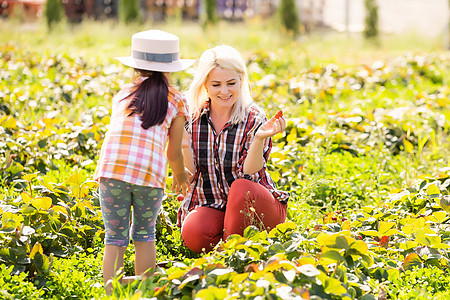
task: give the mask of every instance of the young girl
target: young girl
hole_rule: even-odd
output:
[[[103,276],[107,293],[111,293],[111,287],[107,283],[123,265],[124,255],[129,242],[130,228],[130,213],[133,206],[131,233],[135,248],[135,275],[149,276],[149,268],[155,268],[156,259],[155,240],[155,224],[162,200],[165,184],[168,162],[173,172],[173,180],[172,189],[186,194],[189,184],[181,147],[185,118],[188,114],[184,99],[180,93],[169,84],[170,72],[183,70],[191,66],[195,60],[179,59],[179,40],[177,36],[158,30],[149,30],[132,35],[132,47],[131,56],[117,58],[120,62],[135,69],[139,75],[135,82],[123,88],[113,99],[111,121],[103,144],[94,178],[99,182],[100,202],[105,228],[105,249],[103,263]]]

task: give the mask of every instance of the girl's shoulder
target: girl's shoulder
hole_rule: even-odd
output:
[[[128,97],[131,93],[134,86],[134,84],[132,83],[128,83],[121,87],[121,88],[114,96],[112,101],[114,102],[112,103],[116,103]]]
[[[182,93],[175,88],[171,86],[169,86],[169,97],[179,98],[183,98],[183,97]]]
[[[179,91],[173,87],[169,87],[169,92],[168,97],[169,103],[172,103],[176,105],[177,106],[184,105],[182,106],[187,106],[187,103],[185,98],[183,94]]]
[[[169,87],[168,101],[169,103],[169,110],[172,111],[178,115],[188,116],[188,105],[186,101],[186,99],[181,92],[176,89],[172,87]]]

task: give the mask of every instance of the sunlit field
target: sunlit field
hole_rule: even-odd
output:
[[[275,136],[268,169],[280,188],[291,193],[287,222],[268,232],[250,226],[242,237],[234,235],[209,254],[196,255],[183,246],[175,219],[179,203],[174,195],[168,192],[157,224],[157,259],[161,266],[152,278],[123,286],[116,280],[112,298],[203,299],[314,299],[417,299],[447,299],[449,282],[450,144],[450,56],[443,37],[428,38],[412,33],[399,36],[383,35],[376,41],[366,41],[358,34],[339,33],[324,29],[294,38],[285,33],[276,22],[256,19],[237,23],[224,22],[205,28],[196,23],[171,20],[166,23],[123,25],[119,23],[86,21],[81,24],[60,24],[50,32],[42,21],[30,25],[0,19],[0,294],[12,299],[110,298],[104,295],[101,266],[104,234],[96,183],[91,180],[109,119],[111,98],[134,74],[113,58],[129,54],[132,33],[148,29],[160,29],[179,35],[182,58],[198,58],[206,48],[229,43],[241,52],[247,63],[254,99],[270,116],[281,109],[289,122],[285,132]],[[195,67],[172,75],[173,85],[184,92],[191,80]],[[126,254],[125,275],[134,275],[134,249],[131,245]]]

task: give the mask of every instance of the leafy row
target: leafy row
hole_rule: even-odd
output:
[[[324,299],[377,299],[398,296],[399,290],[394,288],[394,284],[403,276],[424,268],[437,268],[441,273],[441,287],[450,281],[442,277],[449,268],[450,228],[449,222],[450,200],[450,179],[448,171],[439,178],[425,177],[415,186],[392,193],[380,207],[367,207],[347,217],[343,217],[340,211],[324,215],[323,221],[312,228],[301,228],[293,222],[282,223],[269,232],[251,226],[246,229],[243,236],[235,235],[230,237],[211,253],[195,260],[171,263],[171,267],[150,280],[135,286],[135,293],[144,296],[153,296],[159,299],[181,298],[185,296],[201,299],[235,299],[265,297],[281,299],[307,299],[317,297]],[[116,293],[121,294],[120,288]]]

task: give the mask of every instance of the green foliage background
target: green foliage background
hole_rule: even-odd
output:
[[[376,2],[376,0],[364,0],[364,3],[366,12],[365,21],[364,36],[369,39],[377,38],[378,34],[378,22],[379,24],[378,15],[378,6]]]
[[[48,28],[51,29],[58,23],[63,19],[64,8],[61,0],[47,0],[45,4],[45,15]]]
[[[138,0],[122,0],[120,1],[119,2],[119,19],[128,24],[132,22],[139,22],[141,21],[140,8],[140,1]]]
[[[165,266],[151,279],[120,287],[117,281],[114,298],[156,297],[160,299],[191,298],[209,299],[213,297],[235,299],[262,297],[275,299],[318,297],[325,299],[373,299],[378,297],[405,298],[448,298],[449,224],[450,91],[448,85],[450,57],[435,41],[416,36],[382,37],[377,49],[357,37],[335,35],[313,36],[294,41],[279,34],[277,25],[252,20],[247,25],[219,23],[214,29],[205,32],[194,24],[156,26],[180,36],[182,58],[199,57],[203,50],[213,45],[229,43],[241,51],[247,62],[255,100],[270,115],[282,108],[289,122],[285,132],[275,137],[269,170],[280,188],[291,192],[287,222],[268,233],[250,226],[242,238],[235,235],[210,254],[198,256],[183,246],[175,223],[178,204],[174,195],[168,192],[157,226],[158,262]],[[155,26],[149,25],[85,22],[68,28],[56,27],[50,36],[42,23],[31,31],[17,30],[17,24],[3,23],[0,29],[0,293],[6,298],[48,299],[53,298],[105,298],[101,276],[101,265],[104,233],[95,182],[91,180],[99,150],[108,125],[111,98],[134,74],[114,60],[115,56],[128,55],[131,34]],[[173,85],[183,91],[188,87],[192,76],[191,70],[172,74]],[[125,273],[133,275],[134,251],[131,245],[126,254]]]
[[[281,0],[279,10],[281,21],[285,28],[288,32],[292,32],[295,37],[299,32],[299,28],[300,24],[299,20],[299,16],[296,5],[296,1],[292,0]]]

